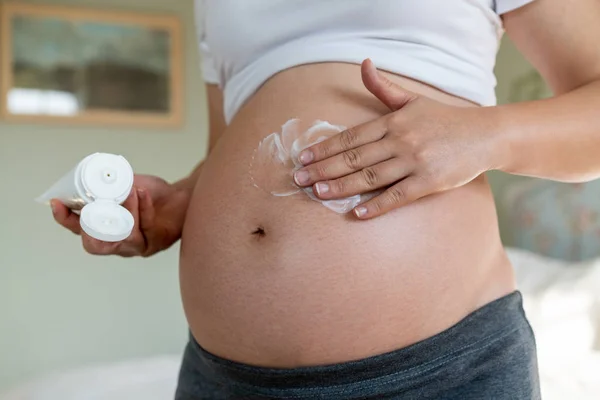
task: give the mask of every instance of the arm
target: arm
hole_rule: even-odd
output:
[[[225,128],[226,128],[223,111],[223,94],[216,84],[207,84],[206,89],[208,102],[209,120],[209,142],[208,155],[212,149],[213,149]],[[191,192],[193,190],[202,168],[203,162],[202,160],[188,176],[172,184],[178,189]]]
[[[518,48],[539,71],[556,95],[553,98],[489,108],[483,111],[495,124],[491,132],[498,144],[497,168],[505,172],[560,181],[577,182],[592,180],[600,177],[600,49],[597,42],[600,37],[600,3],[596,0],[539,0],[505,15],[504,22],[507,34]]]
[[[379,74],[369,60],[363,62],[362,75],[366,88],[393,111],[389,114],[348,130],[304,150],[299,157],[306,166],[295,173],[296,183],[301,186],[313,185],[317,196],[323,200],[335,199],[384,188],[383,193],[354,209],[357,217],[363,219],[373,218],[429,195],[464,186],[485,172],[494,169],[510,173],[559,181],[578,182],[600,178],[600,54],[595,39],[600,36],[600,3],[596,0],[537,0],[504,16],[506,31],[545,78],[556,94],[554,98],[494,107],[459,107],[447,105],[408,91]]]

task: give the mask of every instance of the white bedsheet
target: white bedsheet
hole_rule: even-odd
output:
[[[1,396],[0,400],[173,400],[181,355],[164,355],[121,362],[84,367],[75,370],[53,373],[31,381],[12,390]]]
[[[509,256],[515,268],[519,289],[523,292],[526,312],[537,337],[543,400],[600,400],[600,259],[583,263],[572,264],[539,256],[526,251],[508,249]],[[24,384],[0,396],[0,400],[167,400],[173,398],[181,355],[167,355],[118,363],[82,368],[77,370],[51,374]]]
[[[523,250],[509,249],[509,256],[515,268],[518,285],[524,296],[524,307],[536,336],[540,374],[542,385],[542,395],[544,400],[600,400],[600,259],[577,263],[570,263],[543,257]]]

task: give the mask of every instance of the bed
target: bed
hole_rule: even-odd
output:
[[[529,251],[509,247],[508,254],[515,268],[518,285],[524,296],[526,313],[536,334],[543,400],[596,400],[600,399],[600,258],[582,262],[567,262],[539,255]],[[180,359],[180,355],[176,354],[127,361],[103,365],[87,366],[76,370],[55,372],[23,384],[0,396],[0,400],[165,400],[173,398]]]

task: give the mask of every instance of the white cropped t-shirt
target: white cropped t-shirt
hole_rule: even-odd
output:
[[[369,57],[378,68],[421,81],[446,92],[484,106],[496,104],[494,67],[499,44],[503,31],[500,16],[535,0],[196,0],[196,18],[200,48],[202,72],[205,82],[218,84],[224,93],[224,118],[228,124],[238,110],[266,80],[281,71],[298,65],[319,62],[346,62],[359,64]]]

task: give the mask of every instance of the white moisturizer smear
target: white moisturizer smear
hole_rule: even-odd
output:
[[[374,197],[378,193],[374,192],[333,200],[320,200],[315,196],[311,187],[301,188],[295,184],[293,177],[294,172],[302,167],[298,157],[303,150],[313,145],[338,134],[347,128],[340,125],[334,125],[326,121],[317,120],[310,124],[305,123],[299,119],[292,119],[283,124],[280,132],[272,133],[260,141],[253,154],[250,167],[250,177],[254,186],[263,190],[274,196],[291,196],[303,192],[311,199],[320,203],[332,211],[342,214],[349,212],[358,205]]]

